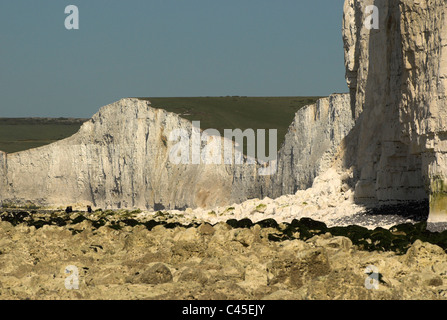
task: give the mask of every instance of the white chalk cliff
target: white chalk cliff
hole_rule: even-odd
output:
[[[342,177],[347,177],[344,189],[352,187],[356,203],[381,204],[430,200],[430,220],[447,220],[447,110],[446,106],[447,66],[447,26],[446,15],[447,3],[443,0],[345,0],[343,20],[343,43],[345,51],[346,76],[349,93],[333,95],[298,111],[278,154],[277,173],[270,176],[258,176],[259,165],[176,165],[169,161],[169,151],[174,143],[168,139],[170,132],[177,129],[191,130],[191,123],[172,113],[152,108],[148,102],[136,99],[124,99],[103,108],[72,137],[44,147],[12,154],[0,153],[0,202],[27,203],[49,206],[62,206],[79,204],[107,208],[170,208],[201,207],[206,208],[241,202],[250,198],[277,197],[311,187],[315,179],[329,170],[337,170]],[[367,29],[365,23],[370,13],[365,10],[371,4],[378,8],[378,29]]]
[[[22,204],[31,203],[35,205],[50,207],[91,205],[95,207],[109,208],[174,209],[193,207],[211,208],[271,194],[281,186],[281,192],[287,193],[296,189],[295,185],[309,186],[321,170],[329,167],[328,157],[349,128],[337,126],[342,110],[338,107],[343,104],[345,112],[351,107],[346,95],[334,95],[302,110],[296,117],[280,153],[278,169],[280,173],[265,177],[259,176],[260,164],[245,164],[220,164],[174,164],[169,154],[178,141],[171,141],[170,134],[175,130],[182,130],[191,136],[192,128],[191,122],[164,110],[150,107],[150,102],[137,99],[124,99],[104,107],[87,122],[83,124],[79,132],[68,138],[46,146],[12,154],[0,153],[0,198],[3,203]],[[308,124],[312,124],[312,130],[305,129]],[[289,159],[290,151],[295,155]],[[306,139],[298,139],[301,135]]]
[[[78,133],[66,139],[39,148],[11,154],[0,154],[1,177],[0,188],[1,198],[4,203],[31,203],[44,206],[85,205],[106,208],[176,208],[218,205],[231,198],[232,172],[229,167],[212,165],[173,165],[169,159],[169,151],[175,143],[169,140],[169,133],[177,128],[191,132],[191,123],[175,114],[151,107],[148,102],[135,99],[124,99],[104,107],[87,122],[83,124]]]
[[[315,178],[333,166],[334,160],[340,156],[345,138],[353,128],[354,122],[352,115],[349,94],[334,94],[329,97],[318,100],[316,104],[306,106],[297,112],[293,121],[288,130],[283,144],[278,153],[278,173],[262,183],[269,187],[261,196],[266,196],[274,198],[287,194],[293,194],[297,191],[306,189],[311,187]]]
[[[378,0],[346,0],[344,10],[343,34],[348,85],[351,93],[353,114],[357,119],[354,131],[350,138],[350,150],[345,156],[345,163],[354,166],[358,181],[355,188],[356,201],[378,203],[430,199],[430,220],[447,219],[447,202],[445,196],[445,187],[447,168],[446,78],[447,74],[446,23],[445,19],[447,4],[444,0],[402,0],[398,1]],[[365,22],[370,13],[365,10],[368,5],[374,5],[378,8],[379,18],[378,29],[369,29],[365,27]]]

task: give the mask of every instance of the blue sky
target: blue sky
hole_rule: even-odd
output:
[[[100,107],[124,97],[226,96],[231,95],[262,96],[294,96],[313,95],[325,96],[335,92],[347,92],[343,58],[343,47],[341,31],[343,0],[120,0],[37,0],[1,0],[0,8],[0,117],[91,117]],[[66,15],[64,11],[67,5],[75,5],[79,8],[80,30],[66,30],[64,26]]]

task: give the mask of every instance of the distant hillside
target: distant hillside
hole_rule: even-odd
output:
[[[68,137],[77,132],[82,124],[89,119],[61,118],[0,118],[0,150],[10,153],[21,151],[46,145]]]
[[[50,125],[54,124],[59,125],[81,125],[90,119],[78,118],[36,118],[32,117],[28,118],[0,118],[0,126],[7,125]]]

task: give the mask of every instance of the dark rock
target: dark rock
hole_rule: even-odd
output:
[[[87,218],[82,215],[77,216],[75,219],[73,219],[71,224],[78,224],[86,220],[88,220]]]
[[[354,245],[361,240],[363,240],[369,238],[370,232],[367,228],[359,226],[353,225],[352,226],[342,227],[333,227],[328,229],[328,232],[335,236],[344,236],[350,238]]]
[[[233,228],[237,228],[238,222],[236,219],[231,219],[226,222],[226,223]]]
[[[112,221],[110,226],[109,224],[109,228],[116,230],[120,230],[122,229],[122,225],[121,227],[120,222],[117,222],[113,221]]]
[[[59,226],[59,227],[66,226],[67,224],[66,220],[61,217],[55,217],[50,220],[50,224],[53,224]]]
[[[293,240],[297,239],[293,237],[286,234],[269,234],[268,237],[269,241],[278,242],[280,242],[288,240]]]
[[[260,221],[256,223],[254,223],[258,225],[262,228],[273,228],[277,229],[278,227],[278,223],[273,219],[267,219]]]
[[[4,221],[11,223],[14,226],[16,226],[25,222],[25,220],[26,220],[31,217],[29,213],[27,212],[6,212],[1,215],[1,220]]]
[[[404,224],[396,225],[390,229],[391,232],[396,235],[404,235],[404,236],[408,235],[413,235],[416,231],[415,225],[410,223],[406,223]]]
[[[252,221],[249,219],[246,218],[239,221],[235,219],[231,219],[227,221],[227,224],[231,226],[233,228],[250,228],[254,225]]]
[[[303,218],[299,220],[300,224],[300,225],[305,227],[309,230],[317,231],[318,232],[325,233],[327,230],[328,229],[326,224],[322,222],[316,221],[312,219],[308,218]]]
[[[92,222],[92,226],[96,229],[97,229],[105,225],[106,224],[106,220],[102,218],[96,221],[90,221]]]
[[[155,220],[151,220],[147,221],[148,222],[143,223],[148,230],[150,231],[156,226],[160,225],[161,223]]]
[[[168,223],[164,224],[164,227],[167,229],[176,229],[174,228],[182,226],[181,223],[177,222],[170,222],[172,223]]]
[[[30,226],[34,226],[36,229],[40,229],[41,228],[45,225],[51,225],[51,223],[47,221],[43,220],[39,220],[35,221],[34,220],[31,224],[30,222]]]
[[[254,225],[252,221],[249,219],[246,218],[239,221],[239,228],[250,228]]]
[[[411,246],[411,242],[404,238],[399,237],[392,240],[392,250],[399,254],[405,254],[407,251]]]
[[[134,219],[126,219],[122,220],[123,223],[129,226],[134,227],[140,224],[140,222]]]

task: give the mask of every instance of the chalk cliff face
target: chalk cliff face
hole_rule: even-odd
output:
[[[349,94],[334,94],[329,97],[318,100],[316,104],[310,105],[303,108],[296,113],[294,120],[290,126],[284,142],[278,153],[278,167],[277,174],[273,177],[267,196],[275,198],[285,194],[293,194],[298,190],[310,188],[316,177],[326,171],[333,165],[334,159],[340,151],[341,145],[345,138],[354,126],[354,121],[352,117],[350,99]]]
[[[260,176],[260,164],[241,163],[224,164],[223,157],[220,164],[192,164],[192,150],[189,163],[174,164],[169,154],[179,142],[175,139],[171,140],[170,133],[182,131],[191,139],[192,123],[174,114],[150,107],[150,102],[134,99],[124,99],[104,107],[73,136],[44,147],[11,154],[0,153],[0,200],[4,203],[22,204],[31,203],[36,205],[54,207],[72,205],[112,208],[173,209],[192,207],[208,208],[238,203],[251,198],[280,195],[286,193],[293,193],[299,188],[310,186],[317,175],[330,166],[330,159],[340,142],[353,125],[350,119],[350,104],[348,95],[334,95],[299,111],[290,127],[284,144],[279,152],[277,173],[267,176]],[[221,143],[223,156],[224,138],[219,138]],[[189,141],[187,153],[193,148]],[[236,147],[230,143],[234,153]],[[202,141],[202,147],[208,142]]]
[[[348,161],[355,166],[358,180],[355,191],[357,201],[376,202],[418,200],[430,198],[431,219],[435,220],[447,214],[445,181],[447,176],[447,130],[445,100],[447,67],[446,32],[446,23],[445,18],[447,3],[442,0],[403,0],[399,1],[373,0],[346,0],[344,10],[343,34],[348,85],[351,93],[353,115],[358,118],[355,129],[356,133],[351,140],[351,152],[347,154]],[[364,23],[369,14],[365,8],[370,5],[377,5],[379,16],[379,29],[367,29]]]
[[[0,191],[2,203],[32,203],[45,206],[88,205],[105,208],[176,208],[221,205],[231,200],[238,201],[246,194],[240,191],[233,200],[232,193],[233,170],[230,166],[174,164],[169,160],[169,151],[176,142],[169,140],[169,132],[179,128],[191,133],[192,127],[190,122],[164,110],[151,108],[147,102],[134,99],[125,99],[102,108],[93,118],[82,126],[79,132],[71,137],[43,147],[13,154],[0,153]]]

